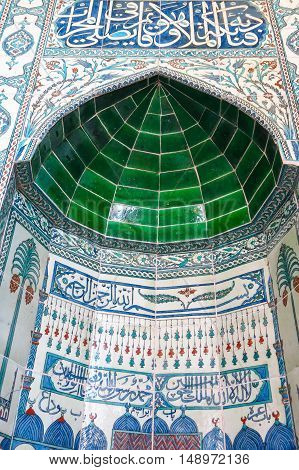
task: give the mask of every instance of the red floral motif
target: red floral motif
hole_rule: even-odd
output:
[[[262,344],[264,343],[264,337],[261,335],[259,338],[259,343]]]
[[[192,350],[192,354],[194,357],[197,353],[197,348],[195,347],[194,346]]]
[[[229,352],[231,351],[231,344],[229,343],[227,343],[226,347],[226,351]]]
[[[117,343],[114,348],[114,351],[117,353],[119,350],[119,346]]]
[[[196,292],[196,289],[192,289],[188,287],[187,287],[183,290],[177,292],[182,295],[183,295],[188,298],[188,297]]]
[[[238,350],[241,349],[241,341],[239,341],[241,340],[237,341],[236,346]]]
[[[204,346],[204,347],[203,351],[205,355],[208,354],[208,346]]]
[[[174,356],[174,349],[172,348],[171,347],[168,354],[170,358],[173,358]]]
[[[54,335],[56,338],[59,334],[59,330],[60,329],[56,328],[54,334]]]
[[[12,278],[10,282],[10,292],[12,293],[16,292],[20,284],[20,278],[17,274],[13,274]]]
[[[140,355],[141,353],[141,349],[139,345],[136,349],[136,355]]]
[[[163,353],[162,349],[159,349],[157,355],[160,359],[163,355]]]
[[[185,349],[182,347],[181,346],[179,353],[182,357],[183,356],[185,352]]]
[[[250,348],[253,344],[253,342],[252,338],[249,338],[247,343]]]
[[[299,277],[297,276],[295,276],[293,280],[293,286],[296,292],[299,293]]]
[[[285,288],[282,295],[282,301],[284,306],[286,307],[288,302],[288,292],[286,288]]]
[[[125,353],[129,354],[128,353],[130,352],[130,348],[128,344],[125,349]]]
[[[150,347],[147,351],[147,355],[150,356],[152,355],[152,350]]]
[[[30,285],[28,285],[26,289],[25,295],[25,299],[26,305],[30,304],[33,299],[34,291],[32,286]]]

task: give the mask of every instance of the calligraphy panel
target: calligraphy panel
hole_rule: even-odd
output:
[[[267,33],[267,22],[260,8],[248,1],[185,1],[145,1],[123,2],[92,0],[79,0],[58,13],[55,22],[55,31],[53,35],[59,43],[69,48],[92,48],[113,49],[118,48],[147,49],[233,49],[241,47],[248,49],[258,47],[264,40]]]
[[[267,364],[218,373],[193,373],[155,374],[155,399],[156,405],[160,410],[175,409],[181,409],[182,406],[189,410],[224,409],[250,405],[263,404],[273,401],[268,379],[269,375]],[[153,391],[154,375],[150,373],[144,373],[99,367],[93,367],[89,368],[83,364],[51,353],[47,353],[44,371],[48,374],[43,376],[40,389],[56,394],[88,402],[104,403],[117,406],[129,403],[133,408],[151,409],[153,405]]]
[[[263,268],[220,281],[216,285],[216,293],[213,283],[188,284],[187,279],[184,285],[179,284],[176,286],[172,284],[166,287],[155,288],[142,285],[117,282],[96,278],[56,261],[55,263],[50,293],[59,297],[84,306],[96,308],[98,311],[137,315],[150,318],[165,318],[177,315],[185,316],[196,315],[215,315],[215,295],[217,300],[217,313],[224,313],[234,310],[245,308],[266,302],[266,292]]]

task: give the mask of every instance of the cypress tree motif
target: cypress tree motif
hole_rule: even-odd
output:
[[[26,285],[25,296],[25,301],[26,305],[32,302],[35,291],[36,291],[40,275],[40,261],[34,240],[31,238],[20,243],[16,249],[12,264],[12,278],[10,284],[10,290],[12,294],[19,290],[14,312],[12,319],[10,330],[4,352],[4,357],[1,368],[0,375],[0,391],[6,370],[8,358],[10,354],[17,322],[23,297],[24,290]]]
[[[277,267],[277,281],[279,293],[282,299],[283,305],[286,307],[288,303],[289,294],[290,295],[292,310],[294,318],[295,326],[297,337],[299,343],[299,330],[295,304],[293,293],[293,288],[299,294],[299,261],[294,250],[290,247],[282,243],[280,250],[278,258]]]

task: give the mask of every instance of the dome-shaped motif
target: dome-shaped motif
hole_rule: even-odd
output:
[[[141,432],[141,427],[139,422],[129,411],[129,407],[126,407],[126,413],[117,419],[116,420],[113,426],[113,431],[117,431]]]
[[[0,443],[0,450],[10,450],[11,443],[11,439],[9,438],[4,438]]]
[[[198,429],[196,424],[194,420],[186,415],[184,410],[183,408],[181,416],[175,420],[172,424],[170,428],[170,433],[173,434],[194,434],[198,433]]]
[[[42,442],[44,433],[44,428],[43,423],[41,419],[35,412],[31,405],[26,412],[22,415],[18,417],[16,424],[15,431],[15,437],[18,438],[26,439],[38,442]]]
[[[275,419],[274,423],[269,430],[266,435],[265,442],[265,449],[270,450],[294,450],[296,449],[293,431],[285,425],[279,421],[279,412],[273,413],[272,414]]]
[[[47,430],[45,434],[44,441],[45,444],[48,444],[56,447],[56,446],[64,448],[73,448],[74,438],[73,432],[71,426],[67,423],[62,414],[62,416],[50,425]]]
[[[229,103],[169,78],[156,76],[90,100],[56,123],[40,144],[28,165],[31,182],[26,181],[26,192],[33,185],[40,198],[48,197],[56,207],[60,218],[63,214],[70,220],[109,238],[156,243],[166,243],[209,238],[250,223],[271,193],[276,188],[282,163],[278,148],[273,139],[260,124]],[[21,179],[24,172],[23,165],[17,165],[16,169]]]
[[[155,414],[154,419],[150,418],[143,424],[142,431],[144,433],[148,433],[148,434],[152,433],[152,425],[154,420],[154,434],[168,434],[169,432],[169,428],[166,422]]]
[[[204,450],[220,450],[224,449],[231,450],[232,448],[232,444],[230,439],[228,435],[223,433],[223,431],[219,428],[218,423],[219,419],[213,419],[212,422],[214,424],[214,428],[205,435],[203,439],[202,446]]]
[[[108,446],[108,442],[104,433],[100,428],[95,425],[94,420],[96,419],[96,415],[90,415],[91,422],[85,427],[77,434],[74,447],[75,449],[94,450],[106,450]]]
[[[250,428],[246,425],[247,418],[243,417],[245,418],[241,418],[243,425],[241,429],[234,439],[233,448],[235,450],[260,450],[264,449],[264,444],[262,438],[258,432],[254,429]]]

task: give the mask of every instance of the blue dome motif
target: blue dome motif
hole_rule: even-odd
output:
[[[166,422],[161,418],[156,415],[155,414],[154,419],[150,418],[143,424],[142,431],[144,433],[148,433],[148,434],[152,433],[152,423],[154,420],[154,434],[169,434],[169,428]]]
[[[223,433],[223,431],[218,427],[217,422],[218,424],[218,419],[213,419],[212,421],[214,425],[214,428],[205,435],[202,442],[203,450],[221,450],[223,449],[232,450],[232,444],[230,439],[228,435]]]
[[[279,412],[272,414],[275,419],[275,421],[267,433],[265,439],[265,449],[270,450],[295,450],[296,448],[295,444],[294,435],[291,429],[284,424],[279,421]]]
[[[40,442],[43,440],[44,430],[43,422],[39,416],[35,412],[31,405],[26,412],[18,417],[16,424],[15,433],[15,437]]]
[[[189,417],[185,415],[185,411],[183,408],[181,416],[175,420],[172,424],[170,428],[170,433],[173,434],[196,434],[198,433],[198,429],[196,424],[194,420]]]
[[[0,443],[0,450],[10,450],[11,443],[11,439],[9,438],[4,438]]]
[[[75,449],[94,450],[106,450],[108,446],[108,442],[104,433],[101,429],[94,424],[94,420],[96,419],[96,416],[90,415],[91,422],[85,427],[77,434],[74,447]]]
[[[71,426],[67,423],[62,414],[62,416],[50,425],[47,430],[44,437],[44,443],[47,444],[64,448],[73,448],[74,437],[73,432]]]
[[[128,407],[126,407],[126,413],[117,419],[116,420],[113,426],[113,430],[118,431],[141,432],[141,427],[139,421],[133,416],[131,414]]]
[[[241,429],[234,439],[233,448],[235,450],[260,450],[264,449],[264,444],[262,438],[259,433],[255,430],[247,426],[246,423],[247,418],[241,418],[243,425]]]

